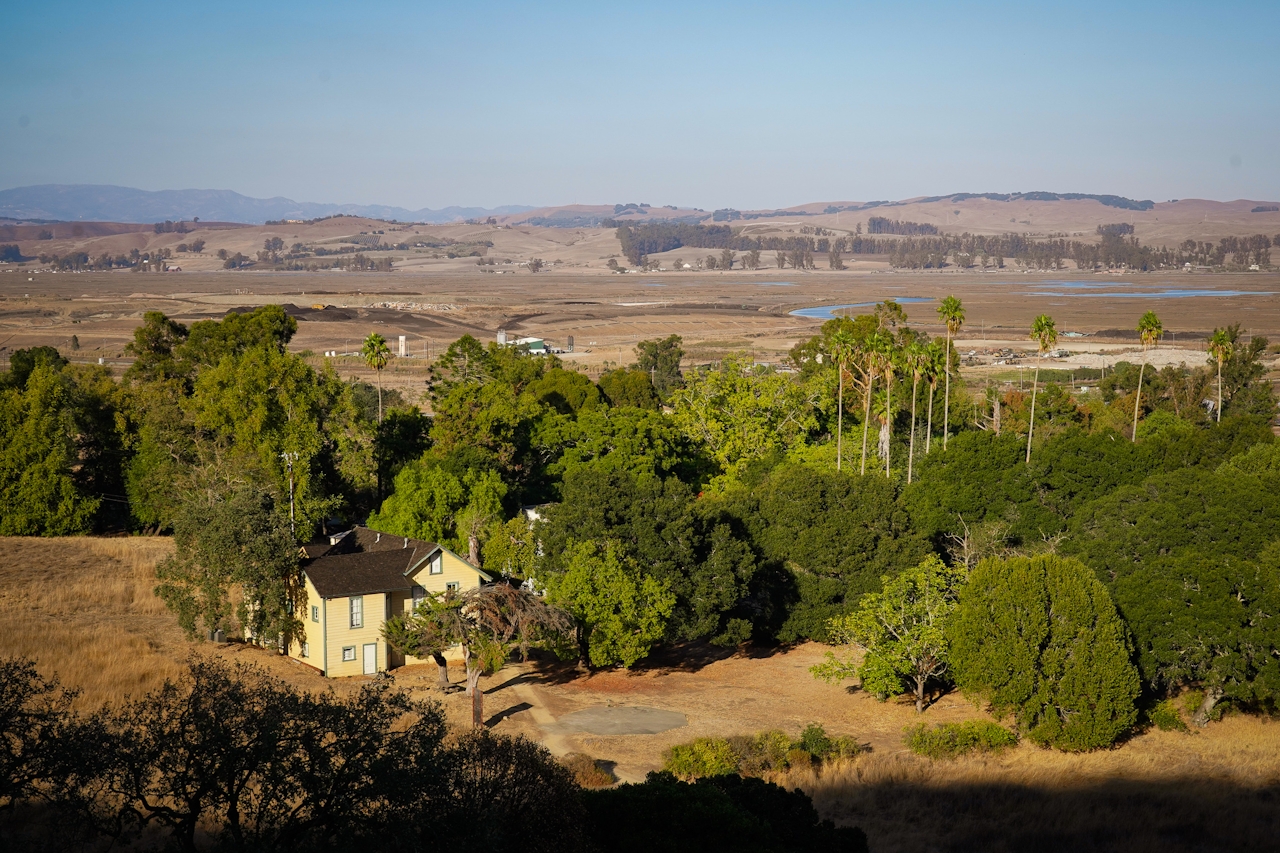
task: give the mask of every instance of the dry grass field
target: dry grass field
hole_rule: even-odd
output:
[[[900,732],[918,719],[909,704],[881,703],[859,692],[813,680],[807,669],[822,657],[822,646],[807,643],[793,649],[735,652],[698,647],[672,650],[634,672],[604,671],[589,675],[562,664],[514,664],[482,683],[491,724],[497,732],[533,736],[558,754],[582,752],[612,763],[621,779],[637,779],[660,765],[667,747],[703,735],[723,736],[779,728],[795,736],[809,722],[821,722],[830,733],[854,735],[872,751],[823,771],[795,770],[775,781],[807,790],[824,816],[864,828],[876,853],[939,851],[1211,851],[1275,849],[1280,832],[1280,726],[1268,719],[1234,714],[1194,735],[1147,731],[1110,751],[1069,756],[1024,744],[999,756],[933,762],[904,751]],[[79,705],[86,709],[138,695],[181,673],[182,663],[192,652],[214,654],[263,666],[304,690],[355,690],[365,679],[328,680],[277,655],[236,644],[189,643],[152,592],[154,564],[172,548],[168,539],[9,539],[0,540],[0,654],[31,655],[44,673],[83,690]],[[574,711],[613,706],[657,708],[684,714],[688,724],[659,734],[595,735],[578,732],[560,721]],[[395,672],[396,683],[423,698],[442,701],[453,725],[465,726],[469,713],[466,696],[437,692],[432,667],[410,667]],[[961,696],[948,695],[925,713],[930,723],[985,716]]]
[[[1280,335],[1280,274],[1199,275],[1178,273],[1080,277],[1061,273],[973,272],[810,272],[784,271],[580,275],[559,271],[493,276],[474,273],[174,273],[0,274],[0,362],[17,348],[52,344],[75,361],[106,364],[119,373],[130,363],[123,350],[147,310],[159,310],[185,322],[222,317],[228,310],[277,303],[291,306],[300,326],[291,348],[312,353],[318,366],[324,352],[354,353],[363,337],[376,330],[395,344],[405,335],[408,358],[394,358],[383,379],[415,402],[422,397],[428,363],[463,333],[491,341],[498,330],[543,338],[563,348],[572,336],[576,352],[563,356],[566,364],[594,376],[607,366],[631,362],[636,341],[673,334],[684,337],[688,365],[705,364],[732,352],[743,352],[761,361],[778,362],[795,342],[815,333],[823,319],[789,313],[814,306],[863,305],[890,298],[927,300],[905,305],[913,324],[940,335],[934,308],[941,297],[953,293],[962,297],[969,315],[960,346],[979,350],[1005,344],[1031,349],[1026,330],[1037,313],[1052,313],[1060,331],[1091,335],[1061,341],[1069,350],[1122,355],[1136,351],[1136,341],[1092,336],[1096,332],[1131,329],[1145,309],[1157,310],[1168,331],[1162,348],[1193,364],[1203,360],[1203,336],[1214,327],[1239,322],[1252,334]],[[332,362],[343,377],[373,378],[357,357],[341,355]],[[1062,287],[1064,278],[1090,287]]]

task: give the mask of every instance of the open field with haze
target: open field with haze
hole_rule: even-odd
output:
[[[1280,337],[1280,274],[1135,273],[1086,275],[1044,272],[813,272],[780,270],[618,275],[518,271],[507,277],[463,271],[425,275],[408,273],[62,273],[0,274],[0,360],[18,348],[51,344],[75,361],[104,362],[122,370],[129,362],[123,349],[146,311],[160,311],[185,323],[220,317],[230,310],[275,303],[289,305],[300,326],[290,348],[296,351],[354,353],[365,336],[376,330],[395,345],[398,336],[405,335],[409,359],[394,359],[383,380],[416,400],[424,385],[426,364],[464,333],[491,341],[498,330],[544,339],[564,349],[572,336],[575,352],[561,356],[569,365],[593,375],[610,365],[630,363],[636,341],[678,334],[684,338],[688,365],[708,363],[732,352],[745,352],[764,362],[779,362],[796,342],[813,335],[829,312],[810,317],[790,313],[827,306],[860,305],[853,313],[885,299],[902,299],[913,326],[941,335],[934,308],[947,293],[962,297],[969,315],[958,345],[962,351],[1008,347],[1031,350],[1026,330],[1036,314],[1052,313],[1060,330],[1087,336],[1062,338],[1061,347],[1071,353],[1098,353],[1104,363],[1138,351],[1131,329],[1145,309],[1158,311],[1168,331],[1152,363],[1201,363],[1205,336],[1215,327],[1240,322],[1247,333]],[[369,373],[356,357],[339,357],[334,364],[343,376]],[[1095,358],[1062,361],[1062,365],[1100,366]]]

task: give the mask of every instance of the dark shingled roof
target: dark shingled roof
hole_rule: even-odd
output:
[[[410,591],[413,585],[404,575],[417,563],[438,547],[434,543],[382,533],[363,527],[358,527],[337,537],[328,548],[315,548],[319,555],[303,563],[303,570],[323,599],[395,591]]]

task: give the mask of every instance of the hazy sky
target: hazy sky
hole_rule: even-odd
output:
[[[151,189],[213,188],[299,200],[425,206],[636,202],[759,209],[822,200],[874,200],[953,192],[1031,191],[1114,193],[1139,198],[1280,199],[1280,2],[931,3],[675,2],[238,3],[42,2],[8,6],[0,72],[0,188],[43,183],[107,183]]]

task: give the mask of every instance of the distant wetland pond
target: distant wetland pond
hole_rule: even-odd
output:
[[[856,303],[820,306],[798,309],[789,312],[789,315],[822,320],[830,320],[852,309],[871,307],[882,301],[892,300],[902,304],[924,303],[933,301],[932,297],[902,297],[892,296],[882,300],[868,301]]]
[[[1022,295],[1035,296],[1076,298],[1080,297],[1091,298],[1175,299],[1180,298],[1209,297],[1270,296],[1275,292],[1190,288],[1165,288],[1158,290],[1139,290],[1133,283],[1121,281],[1095,282],[1056,280],[1038,282],[1032,286],[1040,289],[1025,291]],[[1131,290],[1122,290],[1118,288],[1136,288]]]

